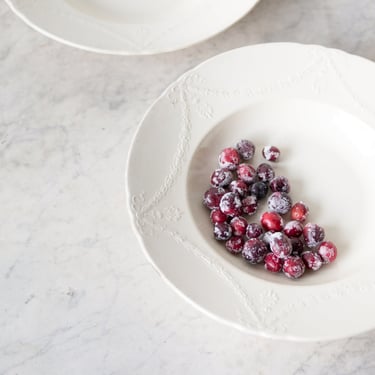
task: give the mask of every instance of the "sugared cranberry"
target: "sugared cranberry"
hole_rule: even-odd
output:
[[[284,228],[284,233],[290,238],[295,237],[299,237],[302,235],[303,229],[303,225],[298,221],[294,220],[287,223]]]
[[[318,225],[317,224],[307,223],[303,229],[303,235],[305,243],[307,247],[312,248],[319,245],[323,240],[325,235],[324,229]]]
[[[292,279],[296,279],[302,276],[305,271],[305,265],[302,259],[298,256],[290,256],[285,259],[283,266],[283,272],[287,277]]]
[[[214,226],[214,235],[215,239],[221,241],[225,241],[232,237],[232,230],[231,226],[227,223],[216,223]]]
[[[263,233],[263,228],[257,223],[249,223],[246,230],[246,235],[249,239],[252,238],[259,238]]]
[[[291,254],[292,250],[292,246],[289,239],[281,232],[274,232],[270,237],[270,248],[273,253],[278,257],[281,258],[285,258]]]
[[[212,223],[214,224],[217,223],[221,223],[226,222],[227,218],[227,215],[226,215],[219,210],[221,209],[213,209],[210,214],[210,218]]]
[[[249,215],[253,215],[257,210],[258,206],[257,199],[255,196],[248,196],[242,200],[242,209],[243,213],[245,213]]]
[[[281,216],[275,212],[264,212],[261,217],[260,221],[262,226],[266,231],[270,231],[274,232],[282,230],[284,225],[283,220]]]
[[[268,161],[275,161],[279,158],[280,154],[280,150],[277,147],[273,146],[265,146],[262,151],[262,154],[264,158]]]
[[[210,209],[219,208],[221,198],[225,193],[225,189],[221,188],[211,188],[205,192],[203,200],[203,204],[208,208]]]
[[[237,174],[238,178],[248,184],[252,183],[256,180],[257,176],[256,171],[251,165],[242,163],[243,164],[239,164],[237,168]]]
[[[229,169],[225,168],[223,169],[217,169],[212,173],[211,178],[211,185],[214,187],[224,187],[228,185],[233,179],[233,175],[231,171]]]
[[[267,201],[269,210],[276,212],[280,214],[285,214],[291,209],[292,205],[292,201],[290,197],[286,193],[278,192],[273,192],[275,193],[271,194]]]
[[[257,199],[261,199],[265,197],[266,196],[268,191],[268,187],[266,183],[264,182],[255,182],[252,186],[251,184],[250,191],[251,195],[255,196]]]
[[[260,181],[267,182],[271,181],[274,178],[275,174],[275,173],[273,169],[270,165],[266,163],[261,163],[257,168],[257,174]]]
[[[253,156],[255,151],[255,147],[253,143],[251,141],[247,140],[240,140],[236,145],[236,147],[239,153],[244,160],[250,160]]]
[[[244,241],[242,237],[237,236],[233,236],[233,237],[226,241],[225,245],[227,250],[231,253],[234,254],[238,254],[242,252],[243,248]]]
[[[232,226],[233,235],[237,236],[241,236],[245,235],[248,224],[246,219],[245,218],[240,216],[235,216],[237,217],[233,217],[230,222],[231,228]]]
[[[220,201],[220,210],[225,214],[229,216],[239,216],[241,213],[241,209],[242,205],[241,200],[238,194],[230,192],[228,192],[223,195]]]
[[[281,271],[283,265],[283,261],[282,259],[277,257],[276,255],[271,252],[266,255],[264,259],[264,266],[266,270],[271,272],[276,273]]]
[[[265,232],[262,238],[262,241],[269,247],[271,240],[272,234],[275,232],[270,231],[266,231],[268,232]]]
[[[230,191],[238,194],[243,197],[247,196],[248,192],[248,186],[244,181],[240,180],[235,180],[230,183],[229,188]]]
[[[224,148],[219,155],[219,160],[218,158],[219,166],[222,168],[227,168],[230,170],[235,170],[240,161],[240,157],[236,149],[232,148]]]
[[[291,218],[298,221],[303,222],[305,221],[309,213],[309,209],[307,205],[305,203],[301,202],[298,202],[294,204],[291,210]]]
[[[304,243],[301,238],[291,238],[290,240],[292,247],[292,255],[300,255],[304,250]]]
[[[317,251],[323,260],[324,263],[330,263],[334,261],[336,259],[337,255],[337,247],[330,241],[323,241],[319,246]]]
[[[268,251],[267,247],[264,242],[258,239],[254,238],[252,238],[245,242],[242,253],[243,258],[249,262],[250,263],[254,264],[261,263],[263,260]]]
[[[323,264],[322,258],[321,257],[318,253],[311,251],[304,251],[306,252],[302,252],[301,257],[303,260],[307,268],[313,270],[311,271],[316,271],[320,269]]]
[[[289,182],[287,178],[283,176],[275,176],[270,182],[270,189],[274,192],[280,192],[289,193],[290,189],[290,187]]]

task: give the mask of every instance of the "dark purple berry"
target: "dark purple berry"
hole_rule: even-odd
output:
[[[211,188],[205,192],[203,200],[203,204],[208,208],[210,209],[219,208],[220,203],[222,196],[226,193],[225,189],[221,188]]]
[[[271,180],[269,185],[271,190],[274,192],[280,192],[289,193],[290,191],[290,187],[289,182],[287,178],[283,176],[278,176],[276,177],[275,177]]]
[[[273,169],[270,165],[266,163],[263,163],[259,165],[257,169],[257,174],[260,181],[267,182],[271,181],[274,178],[275,174]]]
[[[249,223],[246,230],[246,235],[249,239],[252,238],[259,238],[263,233],[264,232],[262,227],[257,223]]]
[[[316,224],[309,223],[308,222],[303,229],[303,235],[305,243],[307,247],[312,248],[318,246],[323,240],[325,236],[325,233],[323,228]]]
[[[264,242],[258,239],[254,238],[252,238],[245,242],[242,253],[243,258],[250,263],[253,264],[261,263],[266,255],[268,251],[267,247]]]
[[[265,146],[262,151],[262,154],[265,159],[269,161],[275,161],[279,158],[280,154],[280,150],[277,147],[273,146]]]
[[[251,141],[247,140],[240,140],[236,145],[236,147],[241,157],[245,160],[250,160],[253,156],[255,151],[255,147],[253,143]]]
[[[262,182],[255,182],[252,186],[251,184],[250,191],[251,195],[254,195],[257,199],[261,199],[265,197],[266,196],[268,191],[268,187],[266,183]]]
[[[323,261],[321,257],[318,253],[311,251],[306,251],[301,254],[301,258],[302,258],[307,268],[313,270],[311,271],[316,271],[320,269],[323,264]]]
[[[292,255],[301,255],[301,254],[304,250],[304,242],[299,238],[291,238],[290,240],[292,247]]]
[[[292,201],[290,197],[286,193],[278,192],[273,192],[268,199],[268,206],[269,210],[276,212],[280,214],[285,214],[291,209],[292,205]]]
[[[223,241],[227,241],[232,235],[232,230],[231,226],[227,223],[216,223],[214,226],[214,236],[216,240]]]
[[[233,175],[231,171],[229,169],[223,168],[225,169],[216,169],[211,176],[211,185],[214,187],[224,187],[228,185],[233,179]]]

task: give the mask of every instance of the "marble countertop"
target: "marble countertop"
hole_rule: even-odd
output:
[[[375,3],[370,0],[321,0],[309,1],[287,0],[262,0],[251,13],[227,31],[208,41],[181,51],[150,57],[122,57],[99,55],[70,48],[48,39],[27,27],[4,4],[0,4],[0,246],[0,375],[49,374],[59,375],[186,374],[375,374],[375,332],[337,341],[321,343],[298,343],[269,340],[244,334],[210,319],[185,302],[166,285],[146,260],[131,229],[129,216],[125,209],[124,176],[128,148],[142,115],[164,88],[181,74],[209,57],[232,48],[260,42],[289,41],[321,44],[375,59]]]

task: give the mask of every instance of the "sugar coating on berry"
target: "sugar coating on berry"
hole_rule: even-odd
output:
[[[267,246],[264,243],[264,242],[256,238],[252,238],[245,242],[242,253],[243,258],[250,263],[253,264],[261,263],[268,252]]]
[[[296,203],[292,206],[291,213],[291,217],[293,220],[297,220],[301,222],[304,222],[306,219],[309,213],[309,209],[307,205],[303,202],[301,201]]]
[[[305,247],[304,248],[304,243],[301,238],[291,238],[290,240],[292,247],[292,255],[299,255],[304,251]]]
[[[284,224],[282,217],[277,213],[275,212],[264,212],[261,217],[260,222],[262,226],[266,231],[270,231],[274,232],[283,230]]]
[[[219,208],[220,203],[222,196],[226,193],[225,189],[221,188],[210,188],[205,192],[203,200],[203,204],[208,208],[210,209]]]
[[[238,254],[242,252],[243,248],[244,241],[242,237],[238,236],[234,236],[227,240],[225,244],[226,248],[230,253],[234,254]]]
[[[245,213],[249,215],[254,215],[258,208],[258,204],[257,199],[255,196],[248,196],[242,200],[242,209],[243,213]]]
[[[271,240],[272,234],[275,232],[270,231],[266,231],[268,232],[265,232],[262,238],[262,241],[269,247]]]
[[[330,241],[324,241],[319,245],[318,250],[317,250],[322,259],[325,264],[333,262],[336,259],[337,255],[337,247]]]
[[[221,211],[225,214],[229,216],[239,216],[241,213],[242,202],[238,194],[230,192],[228,192],[223,195],[220,201],[220,205],[219,206]]]
[[[233,174],[229,169],[225,168],[221,169],[217,169],[212,173],[211,178],[211,185],[214,187],[224,187],[228,185],[233,179]]]
[[[279,192],[273,192],[275,193],[271,194],[267,201],[269,210],[276,212],[280,214],[285,214],[291,209],[292,205],[292,201],[289,195],[285,193]]]
[[[230,191],[238,194],[243,197],[247,196],[248,194],[248,185],[242,180],[235,180],[230,183],[229,188]]]
[[[255,196],[258,199],[262,199],[267,195],[268,191],[268,186],[265,182],[259,181],[260,182],[255,182],[255,183],[251,185],[250,190],[251,195]]]
[[[240,140],[236,145],[236,147],[241,157],[245,160],[250,160],[253,156],[255,152],[255,146],[251,141],[247,140]]]
[[[236,149],[228,147],[223,150],[220,152],[218,160],[220,168],[227,168],[230,170],[235,170],[240,161],[240,157]]]
[[[275,161],[279,158],[280,154],[280,150],[277,147],[273,146],[265,146],[262,151],[262,154],[264,158],[268,161]]]
[[[245,235],[248,224],[246,219],[245,218],[240,216],[235,216],[237,217],[233,217],[230,222],[231,228],[232,226],[233,235],[237,236],[241,236]]]
[[[302,276],[305,271],[305,265],[302,259],[298,256],[290,256],[285,259],[283,266],[283,272],[287,277],[292,279],[296,279]]]
[[[287,237],[281,232],[274,232],[270,237],[270,243],[269,243],[271,251],[278,257],[281,258],[285,258],[291,254],[292,250],[292,246],[288,237]]]
[[[257,177],[256,171],[253,166],[252,166],[248,164],[242,163],[243,164],[239,164],[237,168],[237,174],[238,178],[242,180],[246,183],[249,184],[255,182],[255,181]]]
[[[325,233],[323,228],[316,224],[311,223],[307,223],[304,227],[303,230],[303,236],[305,243],[307,247],[312,248],[318,246],[323,240],[325,236]]]
[[[226,215],[219,210],[221,209],[213,209],[210,214],[210,218],[212,223],[214,224],[217,223],[221,223],[226,222],[227,218],[227,215]]]
[[[215,239],[221,241],[225,241],[229,239],[232,235],[232,230],[231,226],[227,223],[216,223],[214,226],[214,235]]]
[[[311,251],[306,251],[302,252],[301,257],[304,262],[306,266],[306,268],[313,270],[311,271],[316,271],[320,269],[323,264],[323,261],[321,257],[318,253]]]
[[[257,174],[260,181],[267,182],[271,181],[274,178],[275,174],[274,170],[273,170],[272,166],[266,163],[261,163],[257,168]]]
[[[284,230],[285,235],[290,238],[296,237],[300,237],[302,234],[303,230],[303,226],[299,221],[293,220],[292,220],[285,225]]]
[[[270,187],[271,191],[276,192],[280,192],[289,193],[290,191],[290,187],[289,182],[287,178],[283,176],[275,176],[270,182]]]
[[[277,257],[276,255],[271,252],[267,254],[264,259],[264,266],[266,270],[270,272],[277,273],[281,271],[283,265],[283,261],[282,259]]]
[[[262,227],[257,223],[249,223],[246,229],[246,235],[249,239],[252,238],[259,238],[263,233],[264,232]]]

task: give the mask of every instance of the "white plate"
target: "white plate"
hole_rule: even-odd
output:
[[[47,36],[68,45],[96,52],[129,55],[152,54],[176,50],[184,48],[209,38],[227,28],[237,21],[253,8],[259,0],[237,0],[233,2],[225,0],[191,0],[187,1],[161,0],[62,0],[5,0],[13,11],[30,26]]]
[[[375,96],[375,64],[362,58],[322,47],[280,43],[252,46],[231,51],[210,59],[184,75],[161,95],[146,114],[135,137],[130,153],[127,174],[129,201],[135,228],[148,258],[172,287],[198,308],[221,321],[245,331],[269,337],[299,340],[329,340],[352,335],[375,328],[375,256],[373,235],[375,200],[375,115],[372,103]],[[292,187],[291,198],[308,202],[311,211],[310,220],[325,226],[327,237],[338,244],[339,255],[335,263],[326,266],[317,273],[306,273],[302,279],[293,282],[282,275],[269,274],[263,268],[247,265],[241,258],[230,255],[212,236],[208,213],[201,203],[211,171],[216,167],[218,151],[242,138],[251,139],[259,147],[254,164],[259,164],[261,145],[276,144],[282,151],[282,159],[276,165],[276,173],[288,175]]]

